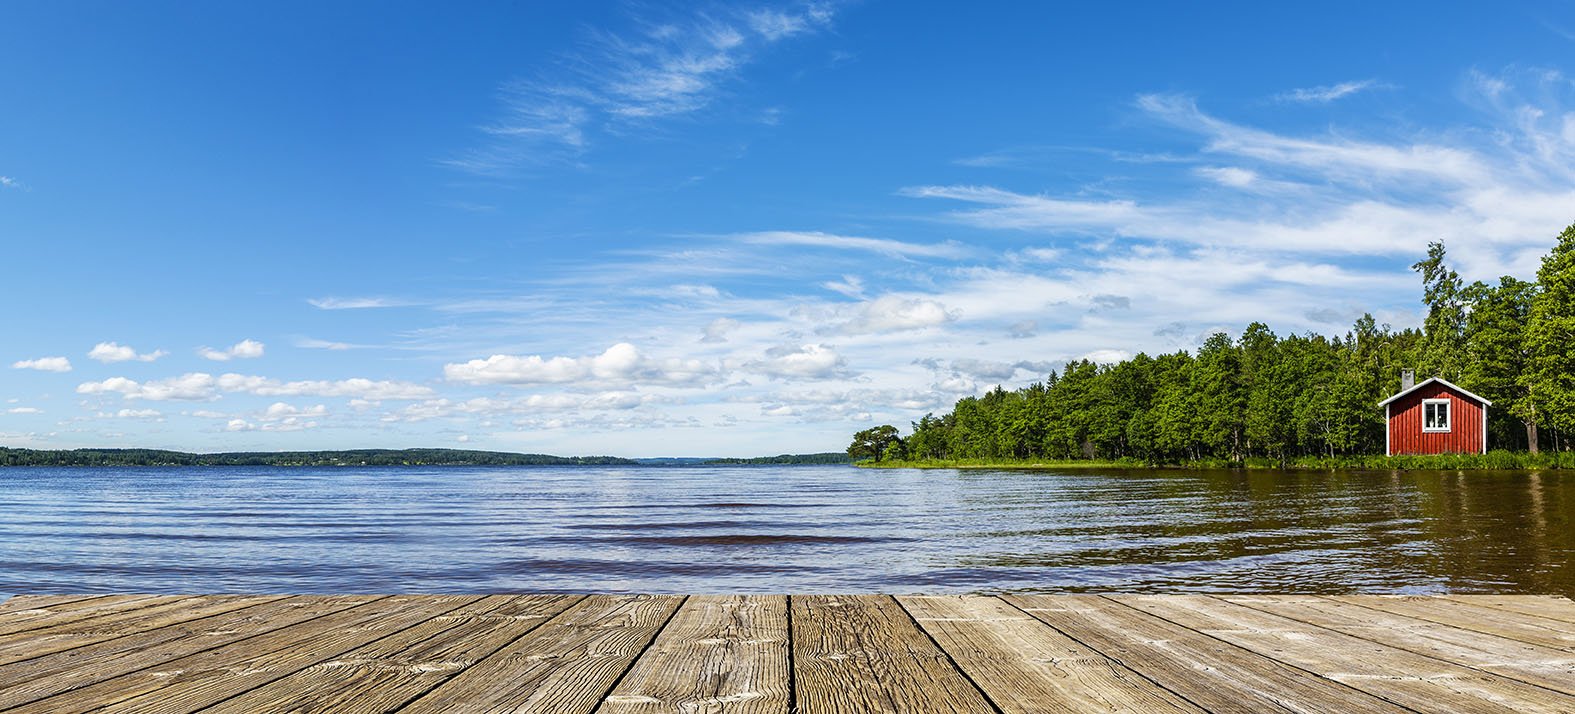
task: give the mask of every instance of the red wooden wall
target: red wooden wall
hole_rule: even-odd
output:
[[[1466,453],[1480,453],[1483,449],[1483,407],[1479,402],[1435,381],[1389,404],[1389,434],[1391,454],[1432,454],[1453,452]],[[1445,398],[1450,400],[1451,432],[1423,432],[1423,400]]]

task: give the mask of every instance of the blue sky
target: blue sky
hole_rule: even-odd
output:
[[[1440,238],[1467,279],[1526,276],[1575,214],[1575,3],[1352,3],[1069,8],[1021,3],[924,4],[871,2],[805,4],[475,3],[456,10],[425,3],[213,3],[13,2],[0,9],[0,40],[11,70],[0,74],[0,226],[7,319],[0,360],[0,445],[35,447],[138,446],[202,450],[446,446],[571,454],[742,455],[842,449],[855,429],[910,421],[997,384],[1020,386],[1073,358],[1193,349],[1208,333],[1262,320],[1279,332],[1342,333],[1363,310],[1399,328],[1420,323],[1419,284],[1408,267]]]

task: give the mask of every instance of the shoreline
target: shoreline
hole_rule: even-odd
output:
[[[1494,451],[1485,454],[1307,457],[1289,459],[1284,462],[1266,458],[1250,458],[1238,461],[1220,459],[1157,464],[1135,459],[1098,460],[1010,459],[947,459],[855,462],[854,466],[867,469],[1044,470],[1105,469],[1164,471],[1229,470],[1258,471],[1398,471],[1425,470],[1450,471],[1515,472],[1575,469],[1575,452],[1551,452],[1536,454],[1525,452]]]

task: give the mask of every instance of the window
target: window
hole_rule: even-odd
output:
[[[1423,401],[1423,432],[1447,432],[1451,431],[1450,412],[1450,401],[1446,399],[1429,399]]]

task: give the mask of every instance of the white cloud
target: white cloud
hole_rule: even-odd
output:
[[[162,420],[162,413],[153,409],[134,409],[124,408],[114,412],[97,414],[102,418],[139,419],[158,419]]]
[[[24,187],[21,181],[12,177],[6,176],[0,176],[0,188],[11,189],[20,189]]]
[[[727,335],[740,327],[741,323],[737,320],[725,317],[718,317],[705,327],[701,343],[719,343],[727,341]]]
[[[215,361],[228,361],[234,359],[246,359],[259,358],[264,355],[265,347],[263,343],[252,340],[246,339],[225,350],[217,350],[206,347],[199,348],[198,354],[204,358]]]
[[[387,414],[382,417],[383,422],[419,422],[433,419],[474,416],[497,418],[546,412],[583,411],[622,411],[657,403],[662,400],[654,395],[627,390],[616,390],[589,394],[564,393],[538,394],[512,399],[481,397],[464,400],[442,398],[426,400]]]
[[[815,247],[862,251],[903,258],[923,257],[928,258],[962,258],[968,250],[958,243],[920,244],[888,239],[847,236],[811,231],[767,231],[760,232],[737,234],[735,238],[749,244],[779,246]]]
[[[76,390],[78,394],[98,394],[117,393],[128,399],[142,399],[152,401],[181,400],[188,401],[204,401],[218,398],[217,380],[207,373],[189,373],[182,376],[146,382],[140,382],[123,377],[114,377],[98,382],[81,383]]]
[[[858,335],[922,329],[940,326],[958,319],[959,313],[932,299],[887,295],[857,305],[847,320],[829,329],[834,332],[847,335]]]
[[[282,402],[276,402],[267,407],[259,418],[265,421],[278,421],[293,417],[317,417],[326,416],[328,412],[326,405],[320,404],[307,408],[301,408]]]
[[[355,349],[356,345],[343,342],[337,342],[311,338],[300,338],[294,342],[296,347],[307,349],[323,349],[333,351],[341,351]]]
[[[657,359],[645,356],[631,343],[617,343],[598,355],[579,357],[558,356],[547,358],[537,355],[519,356],[499,354],[463,363],[451,363],[444,366],[445,378],[450,381],[472,384],[505,384],[516,385],[638,381],[643,383],[692,384],[707,381],[718,376],[718,368],[702,360],[673,358]]]
[[[10,414],[23,415],[38,414],[43,413],[41,409],[30,407],[16,407],[6,410]]]
[[[307,380],[286,382],[262,377],[236,374],[223,374],[216,381],[217,386],[225,392],[242,392],[260,396],[306,396],[351,398],[378,401],[384,400],[397,401],[421,399],[432,396],[434,392],[430,387],[403,381],[352,378],[340,380]]]
[[[822,283],[822,287],[850,298],[860,300],[864,299],[864,284],[861,278],[851,275],[843,275],[840,281],[828,281]]]
[[[1201,167],[1195,170],[1199,175],[1222,185],[1237,188],[1244,188],[1252,185],[1259,180],[1258,174],[1254,171],[1237,167]]]
[[[643,32],[619,35],[604,32],[594,33],[585,50],[563,63],[568,70],[553,75],[514,81],[505,86],[506,115],[482,129],[493,140],[489,145],[447,162],[457,168],[482,174],[497,173],[522,164],[537,163],[583,152],[597,135],[623,133],[631,126],[699,112],[711,104],[723,87],[737,80],[760,51],[787,38],[804,35],[829,25],[833,13],[825,6],[810,6],[791,11],[774,10],[742,12],[714,9],[708,13],[643,24]]]
[[[245,393],[261,396],[297,396],[346,397],[373,400],[408,400],[428,398],[434,394],[431,388],[406,382],[373,380],[362,378],[339,380],[313,380],[285,382],[269,378],[228,373],[218,377],[205,373],[189,373],[182,376],[145,382],[140,382],[123,377],[114,377],[98,382],[83,383],[75,390],[81,394],[99,394],[118,393],[127,399],[204,401],[216,399],[223,393]]]
[[[62,373],[72,371],[72,365],[66,357],[45,357],[36,359],[16,361],[11,365],[15,369],[28,369]]]
[[[1386,86],[1373,79],[1342,82],[1332,85],[1293,89],[1275,96],[1278,101],[1309,103],[1327,103],[1364,91]]]
[[[764,358],[749,362],[744,366],[749,370],[773,377],[787,379],[822,379],[843,376],[847,360],[832,347],[819,344],[804,345],[784,346],[768,349]]]
[[[94,346],[88,354],[89,358],[105,363],[112,363],[132,361],[152,362],[168,354],[162,349],[147,353],[138,353],[135,349],[112,342],[101,342]]]
[[[326,297],[306,300],[309,304],[323,310],[337,310],[370,309],[398,307],[410,304],[402,301],[378,297],[357,297],[351,298]]]

